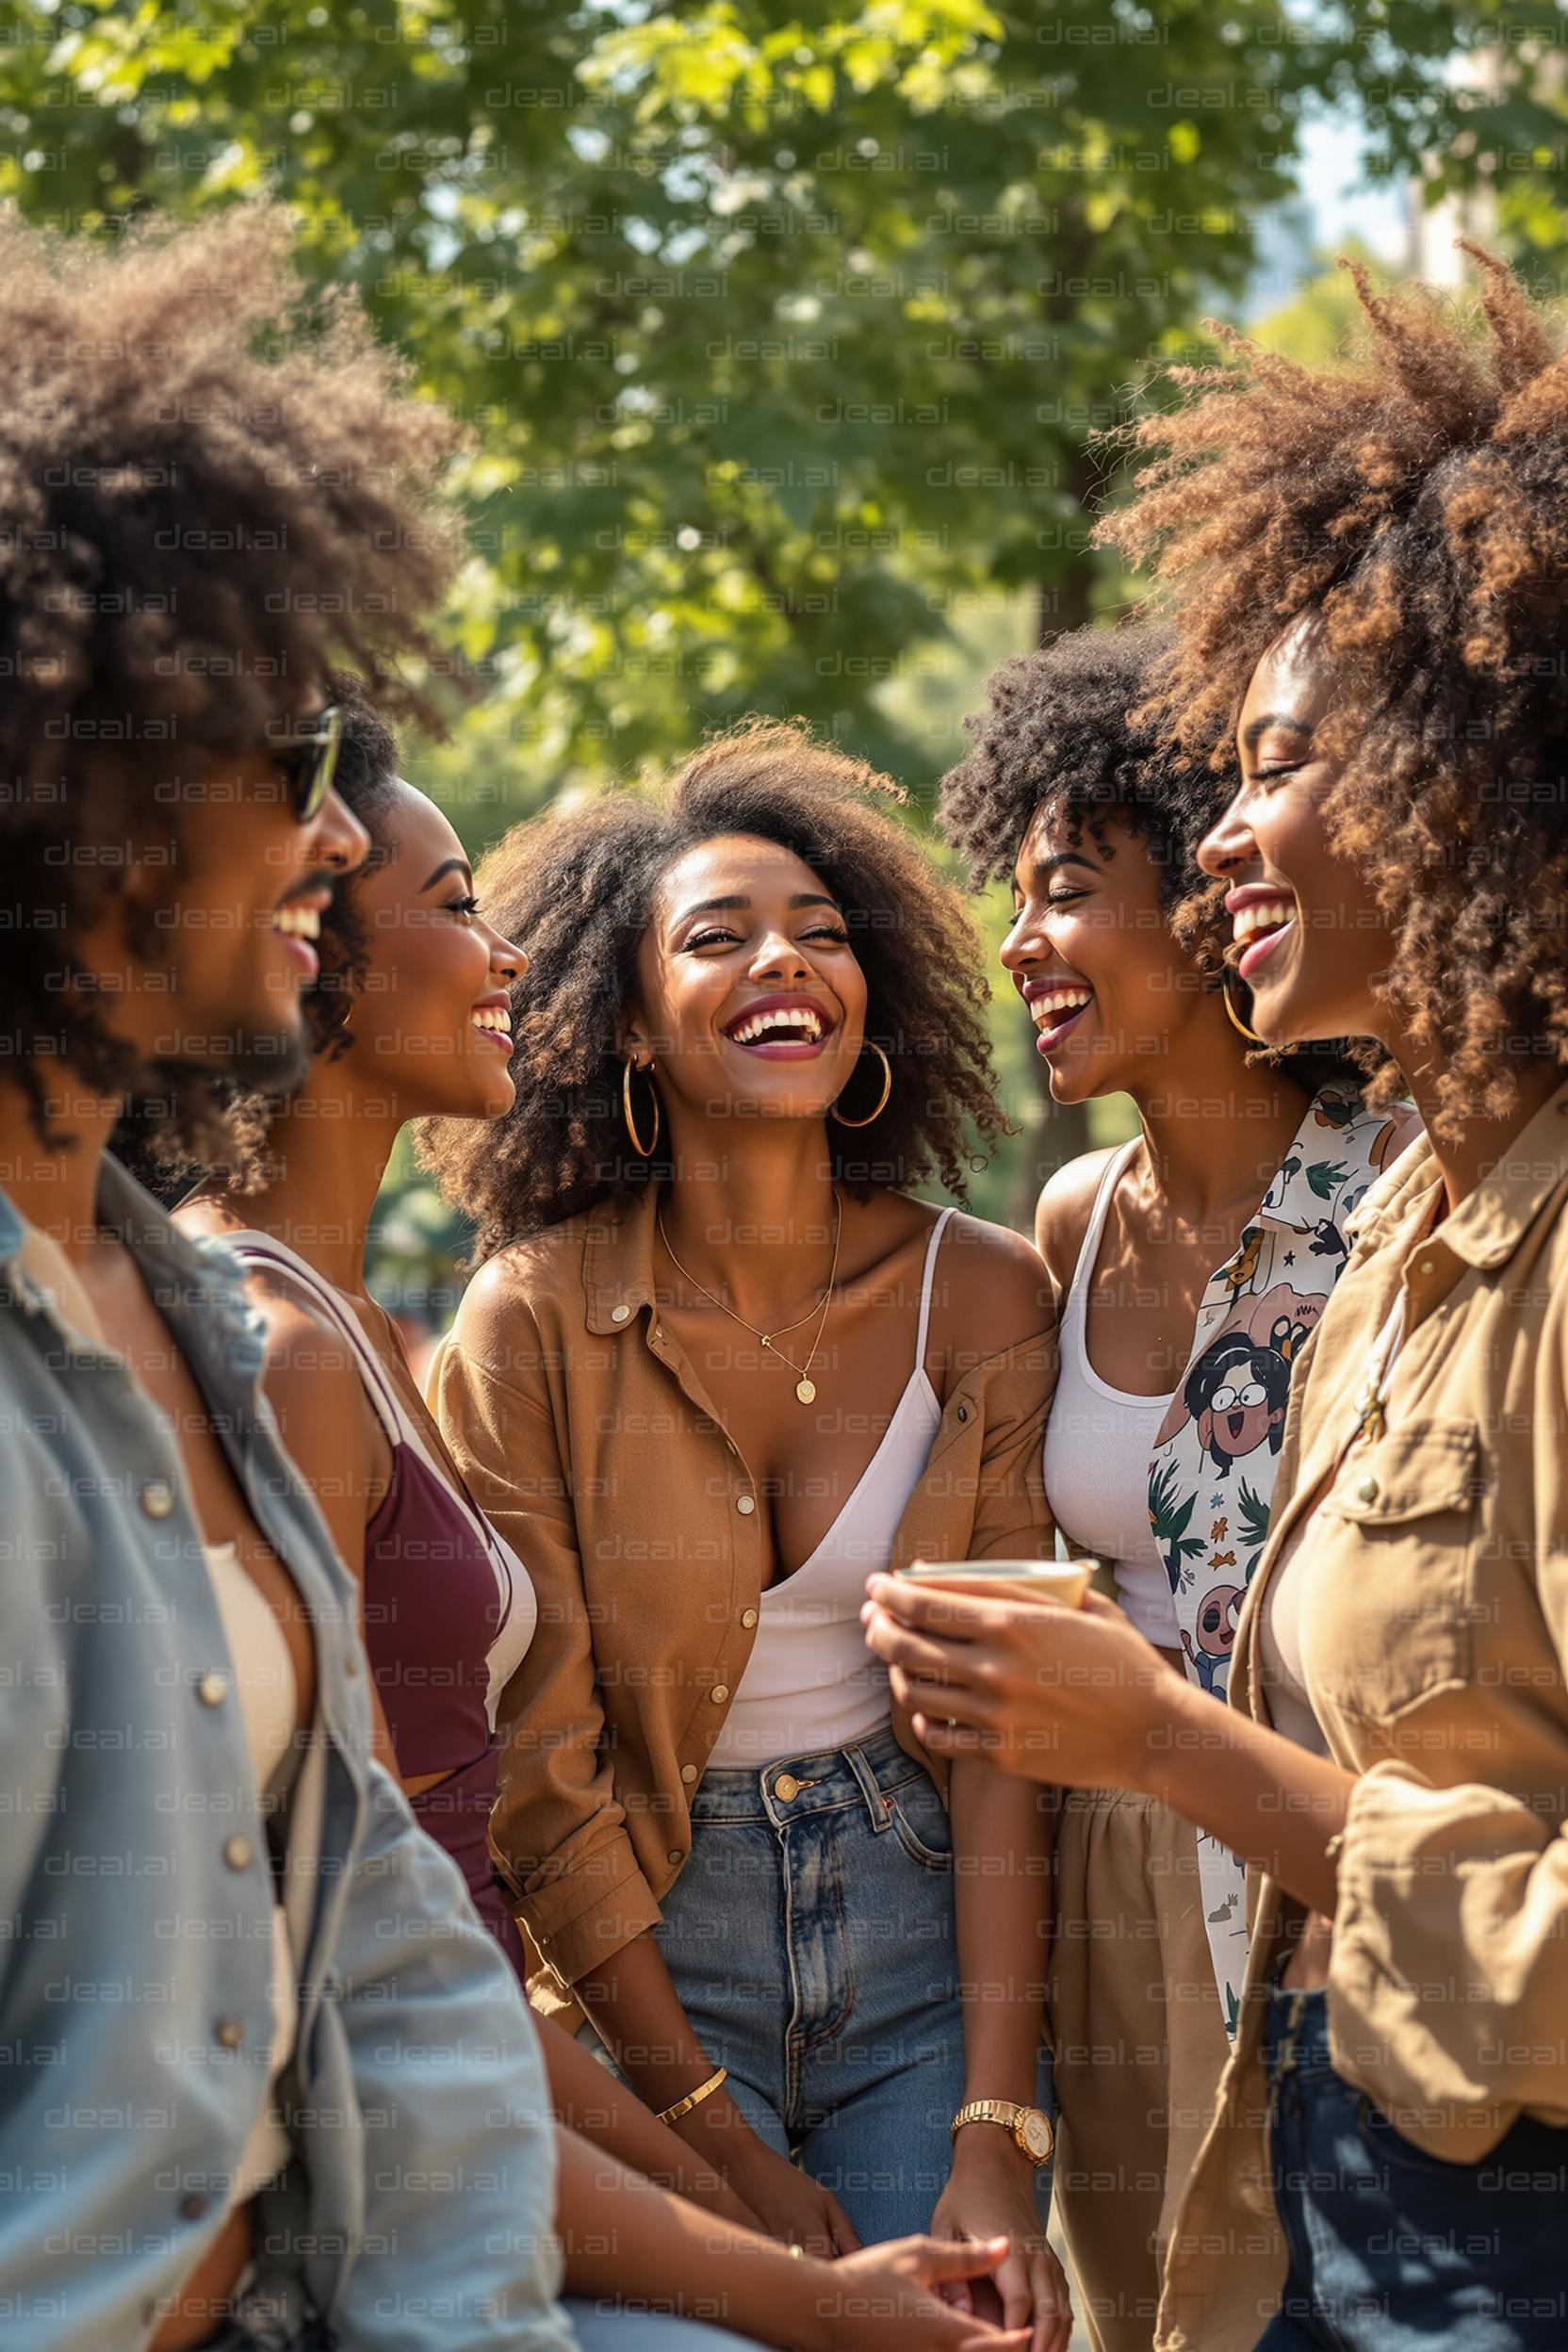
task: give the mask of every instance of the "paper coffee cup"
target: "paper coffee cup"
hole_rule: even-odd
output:
[[[896,1571],[903,1577],[975,1596],[1015,1600],[1048,1600],[1064,1607],[1080,1608],[1089,1588],[1095,1562],[1087,1558],[1066,1560],[917,1561]]]

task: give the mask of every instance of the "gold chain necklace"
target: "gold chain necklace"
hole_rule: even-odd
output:
[[[751,1324],[686,1268],[674,1250],[662,1223],[662,1211],[656,1209],[656,1228],[668,1256],[684,1280],[731,1319],[752,1333],[763,1348],[775,1353],[796,1375],[795,1395],[802,1406],[808,1406],[815,1401],[818,1390],[808,1375],[821,1343],[835,1283],[841,1234],[841,1200],[835,1185],[833,1194],[835,1210],[834,1239],[828,1281],[820,1302],[800,1318],[773,1331],[765,1331]],[[812,1319],[818,1317],[817,1329],[804,1365],[797,1364],[777,1344],[778,1336]]]

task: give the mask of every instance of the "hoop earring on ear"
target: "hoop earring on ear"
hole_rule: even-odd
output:
[[[829,1106],[830,1115],[843,1126],[854,1129],[864,1128],[874,1122],[884,1110],[890,1098],[892,1085],[892,1072],[889,1058],[883,1049],[873,1040],[865,1040],[870,1050],[875,1054],[882,1066],[883,1074],[881,1091],[876,1104],[868,1116],[858,1119],[847,1118],[839,1110],[837,1102]]]
[[[1273,1050],[1266,1041],[1243,1021],[1234,1007],[1228,983],[1228,972],[1221,978],[1220,991],[1226,1013],[1233,1026],[1242,1037],[1253,1046],[1266,1051]]]
[[[335,1010],[335,1016],[321,1039],[322,1046],[327,1045],[339,1038],[350,1037],[354,1001],[352,993],[346,986],[336,985],[343,976],[338,974],[328,988],[324,1002]]]
[[[634,1064],[629,1059],[623,1065],[623,1119],[634,1150],[644,1158],[651,1158],[659,1140],[662,1123],[659,1097],[651,1077],[653,1063],[651,1058],[645,1068],[647,1075],[653,1108],[653,1134],[645,1144],[638,1135],[632,1107],[631,1089]]]

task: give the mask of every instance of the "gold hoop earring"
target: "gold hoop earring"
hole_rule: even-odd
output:
[[[869,1126],[881,1115],[890,1099],[892,1084],[892,1073],[890,1064],[885,1051],[873,1040],[865,1040],[871,1051],[875,1054],[881,1063],[883,1075],[881,1092],[874,1110],[865,1117],[858,1119],[847,1118],[839,1110],[837,1102],[830,1106],[830,1115],[846,1128],[858,1129]]]
[[[1253,1046],[1266,1051],[1271,1050],[1268,1041],[1263,1038],[1241,1020],[1234,1007],[1228,983],[1228,973],[1221,978],[1220,991],[1225,1010],[1232,1025],[1244,1039]]]
[[[629,1058],[623,1065],[623,1119],[634,1150],[643,1157],[651,1158],[659,1140],[661,1130],[660,1100],[651,1077],[653,1063],[651,1059],[645,1067],[653,1108],[653,1134],[645,1144],[637,1133],[631,1097],[633,1064]]]

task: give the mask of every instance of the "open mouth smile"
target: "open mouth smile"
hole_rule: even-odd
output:
[[[284,941],[290,959],[305,978],[315,980],[320,968],[315,942],[319,939],[322,914],[330,904],[330,896],[315,894],[287,900],[265,913],[261,919],[264,926],[273,928]]]
[[[1233,941],[1239,952],[1235,966],[1239,977],[1250,984],[1282,939],[1294,933],[1298,912],[1297,902],[1288,893],[1259,891],[1248,893],[1239,904],[1227,900],[1233,918]]]
[[[510,1008],[507,1004],[489,1000],[475,1006],[470,1016],[471,1027],[488,1043],[510,1054],[514,1044]]]
[[[1082,983],[1051,983],[1026,982],[1022,993],[1037,1030],[1037,1049],[1042,1055],[1054,1053],[1074,1028],[1094,1001],[1094,990]]]
[[[800,997],[776,997],[759,1001],[724,1026],[723,1035],[733,1044],[751,1054],[770,1059],[801,1060],[819,1056],[838,1024],[817,1004]]]

